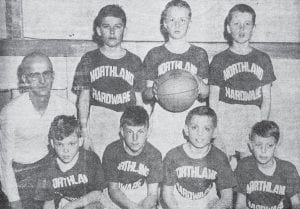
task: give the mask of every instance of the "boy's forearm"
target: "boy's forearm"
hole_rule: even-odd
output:
[[[231,188],[227,188],[229,189],[225,189],[220,192],[221,194],[221,198],[216,200],[217,201],[211,203],[213,204],[208,207],[211,209],[225,209],[232,208],[232,203],[233,193]]]
[[[55,207],[54,200],[50,200],[52,201],[46,201],[44,204],[43,209],[55,209]]]
[[[174,187],[164,186],[163,191],[163,198],[169,209],[180,209],[178,205],[177,201],[174,196],[174,188],[172,188]]]
[[[210,90],[209,101],[209,105],[217,114],[218,110],[219,96],[219,92],[220,90],[218,86],[216,86],[210,85]]]
[[[157,194],[151,194],[149,195],[143,200],[141,204],[144,209],[150,209],[156,206],[157,204]]]
[[[127,209],[136,208],[138,208],[138,204],[130,200],[120,189],[116,188],[110,188],[109,191],[110,196],[113,202],[117,204],[119,207]]]
[[[103,193],[99,191],[93,191],[85,195],[80,198],[69,203],[70,204],[72,205],[72,208],[77,208],[84,207],[92,203],[97,202],[103,202]]]
[[[140,92],[135,92],[136,101],[136,105],[143,106],[144,106],[142,97],[142,93]]]
[[[89,113],[90,97],[90,91],[86,89],[85,89],[81,91],[79,97],[78,105],[79,117],[81,128],[86,128],[87,126],[87,122]]]
[[[271,84],[268,84],[262,87],[262,97],[263,99],[262,98],[261,111],[261,120],[268,120],[270,115],[271,103]]]

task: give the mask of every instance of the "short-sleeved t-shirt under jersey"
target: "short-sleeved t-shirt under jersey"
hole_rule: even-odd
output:
[[[102,168],[100,159],[94,152],[81,149],[79,153],[78,159],[75,165],[70,169],[65,172],[61,171],[57,162],[57,158],[53,158],[53,159],[48,169],[43,172],[40,177],[37,184],[35,199],[39,200],[46,201],[54,200],[55,204],[55,208],[57,209],[62,202],[73,201],[91,192],[96,190],[101,191],[106,187],[104,177],[104,172]]]
[[[194,159],[189,157],[184,150],[182,145],[178,146],[169,151],[164,159],[164,170],[163,168],[164,175],[163,184],[169,186],[174,186],[174,195],[181,198],[177,201],[179,205],[187,200],[189,200],[196,203],[199,200],[205,202],[205,198],[210,198],[212,194],[216,197],[217,192],[228,188],[232,188],[236,186],[236,181],[225,154],[213,145],[211,145],[211,148],[208,154],[204,157],[200,159]]]
[[[200,76],[202,78],[208,78],[208,57],[206,51],[200,47],[194,46],[196,45],[191,45],[189,49],[185,52],[181,54],[172,53],[164,46],[166,45],[161,45],[150,50],[146,56],[144,60],[144,69],[145,71],[144,76],[145,80],[155,80],[160,76],[172,70],[184,70],[190,72],[191,74]]]
[[[233,104],[254,105],[261,106],[262,100],[262,86],[271,83],[276,80],[276,78],[273,71],[273,67],[269,56],[265,53],[253,48],[252,52],[246,55],[242,55],[236,54],[229,49],[226,50],[216,55],[213,59],[210,65],[210,69],[209,82],[210,85],[215,85],[220,87],[219,100],[226,103]]]
[[[287,209],[292,207],[288,203],[288,199],[296,194],[300,193],[300,180],[299,175],[295,167],[292,163],[275,158],[276,162],[276,168],[273,175],[271,176],[266,175],[260,171],[258,167],[255,159],[252,155],[248,157],[243,159],[239,162],[235,173],[238,183],[237,191],[246,196],[246,204],[248,208],[253,209],[260,208],[273,209]]]
[[[118,140],[108,145],[103,155],[103,165],[105,172],[106,182],[115,182],[119,184],[119,188],[132,200],[137,199],[139,195],[141,200],[147,196],[147,184],[158,183],[162,181],[162,157],[160,152],[153,146],[150,143],[146,142],[142,152],[136,156],[132,156],[127,153],[124,148],[123,140]]]
[[[141,91],[143,86],[141,80],[139,79],[142,68],[142,63],[140,58],[127,50],[125,56],[119,59],[111,59],[107,57],[98,49],[85,53],[78,65],[75,74],[73,84],[72,91],[76,93],[83,89],[90,89],[90,96],[91,94],[90,104],[92,105],[105,107],[118,112],[122,112],[127,106],[136,105],[135,91]]]

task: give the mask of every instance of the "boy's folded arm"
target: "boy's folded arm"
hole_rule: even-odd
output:
[[[163,198],[169,209],[180,209],[177,203],[177,201],[174,196],[174,186],[163,185]]]
[[[76,208],[84,207],[92,203],[99,202],[103,202],[104,197],[103,192],[95,190],[97,191],[93,191],[71,202],[70,202],[63,207],[63,209]]]
[[[117,204],[119,207],[129,209],[143,209],[142,206],[140,206],[136,203],[132,201],[120,190],[117,182],[109,182],[108,187],[110,196],[113,202]]]
[[[221,198],[216,201],[213,205],[214,206],[212,206],[208,208],[219,209],[223,209],[232,208],[232,203],[233,193],[232,188],[227,188],[220,191]]]
[[[237,195],[236,205],[236,209],[243,209],[247,208],[246,203],[246,196],[243,194],[238,192]]]
[[[293,209],[300,209],[300,193],[293,195],[290,199],[292,206]]]
[[[147,197],[142,200],[141,204],[144,209],[150,209],[154,207],[155,205],[156,207],[158,196],[158,183],[152,183],[147,185]]]

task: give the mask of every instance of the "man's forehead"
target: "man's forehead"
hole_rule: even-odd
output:
[[[33,57],[26,61],[25,65],[25,69],[31,71],[37,72],[42,71],[42,72],[46,70],[52,70],[52,66],[48,59],[47,59],[44,57],[40,57],[36,56],[38,57]]]

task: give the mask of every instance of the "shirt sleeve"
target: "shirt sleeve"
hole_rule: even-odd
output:
[[[267,54],[263,61],[265,63],[264,68],[264,73],[262,79],[262,84],[265,85],[271,83],[276,80],[276,77],[273,70],[273,66],[270,58]]]
[[[207,79],[208,77],[209,64],[207,52],[204,49],[203,52],[201,54],[199,62],[200,63],[200,67],[197,73],[197,75],[201,77],[203,79]]]
[[[143,77],[143,65],[140,59],[139,58],[136,62],[135,66],[136,70],[135,68],[135,74],[134,85],[133,87],[136,92],[141,92],[146,86],[146,81]]]
[[[47,201],[54,200],[55,196],[54,192],[54,188],[52,186],[51,181],[46,171],[44,171],[39,175],[35,191],[34,199],[40,201]]]
[[[147,182],[148,184],[155,183],[160,183],[162,181],[163,175],[162,168],[163,170],[162,158],[161,153],[158,152],[153,159],[152,157],[151,160],[151,166],[149,174],[147,178]]]
[[[236,170],[235,169],[234,173],[237,183],[237,187],[234,189],[238,192],[244,194],[246,194],[246,189],[247,181],[246,179],[247,175],[245,174],[245,170],[241,164],[242,163],[238,163]]]
[[[237,183],[232,170],[226,157],[222,158],[224,159],[219,160],[220,165],[220,169],[219,169],[216,183],[217,189],[220,191],[224,189],[231,188],[233,188],[237,186]]]
[[[296,194],[300,194],[300,179],[299,175],[295,166],[291,164],[291,167],[289,169],[285,169],[286,173],[287,181],[287,188],[286,193],[289,198],[290,198]]]
[[[95,171],[94,182],[95,180],[94,189],[95,190],[97,190],[104,191],[102,190],[106,188],[106,185],[104,173],[100,159],[95,153],[94,156],[93,161],[94,161],[93,165],[94,165],[92,169]]]
[[[86,53],[81,59],[78,65],[77,66],[74,77],[72,87],[72,92],[76,94],[79,94],[80,91],[84,89],[89,89],[90,87],[90,81],[89,72],[91,68],[91,62],[92,62],[90,58]]]
[[[119,182],[118,178],[119,174],[119,172],[117,168],[118,164],[117,166],[116,158],[114,156],[118,154],[119,153],[112,153],[112,150],[110,149],[106,149],[104,152],[103,157],[103,161],[102,159],[103,165],[103,166],[105,173],[105,178],[107,182]]]
[[[169,186],[174,186],[176,182],[176,174],[174,162],[172,158],[167,154],[163,161],[163,184]]]
[[[14,171],[13,172],[12,164],[14,149],[15,138],[14,133],[14,125],[13,120],[10,116],[9,112],[6,107],[2,110],[0,117],[0,143],[1,163],[0,176],[2,185],[2,189],[3,191],[7,196],[9,201],[12,202],[20,200],[17,184]]]
[[[209,67],[209,74],[208,81],[209,85],[212,85],[221,86],[223,80],[222,77],[222,73],[220,69],[221,64],[218,58],[214,57],[213,57],[212,61]]]
[[[150,50],[144,59],[143,64],[143,73],[142,73],[144,80],[150,80],[155,81],[153,80],[157,79],[157,69],[155,69],[155,65],[156,61],[155,57],[151,51]]]

